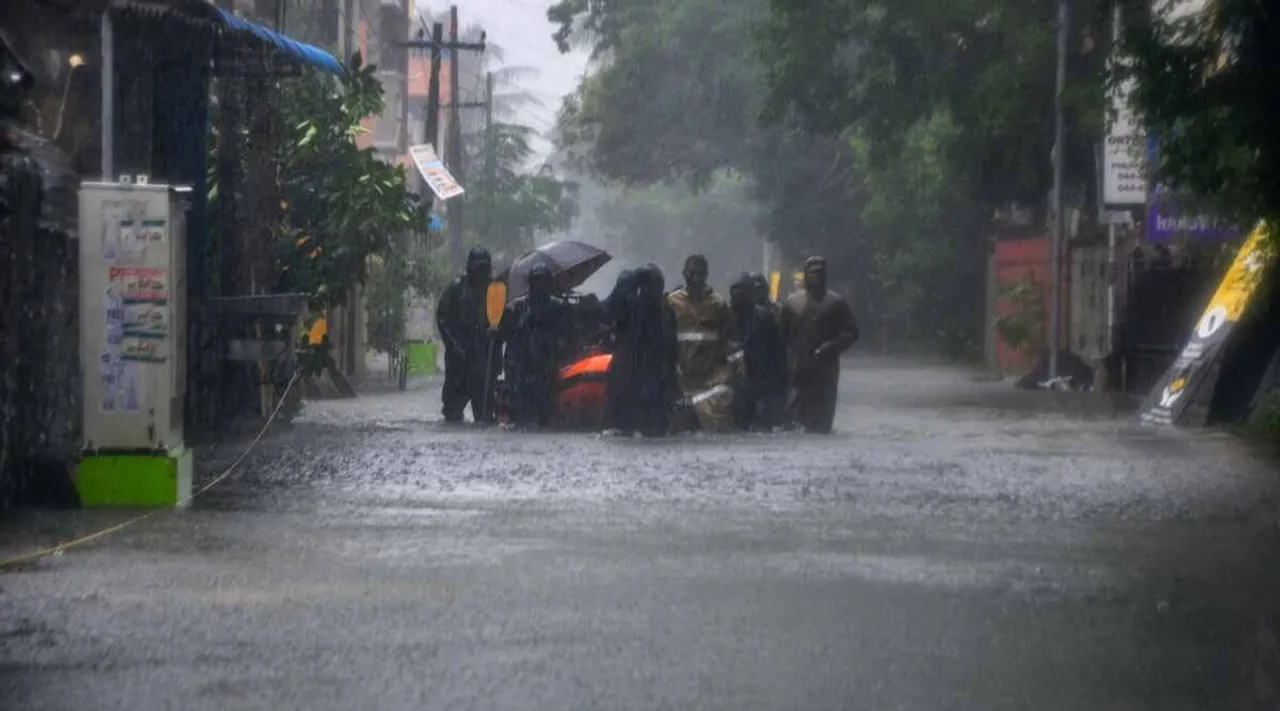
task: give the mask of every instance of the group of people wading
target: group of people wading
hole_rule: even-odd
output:
[[[731,285],[727,301],[708,286],[708,261],[696,254],[684,262],[684,286],[666,293],[663,273],[653,264],[624,272],[599,308],[610,353],[603,427],[607,434],[656,437],[693,428],[713,433],[740,430],[772,431],[790,426],[821,434],[832,431],[841,357],[858,339],[857,325],[847,300],[827,288],[826,261],[814,256],[804,262],[802,289],[776,304],[763,274],[744,274]],[[578,320],[569,302],[555,290],[554,276],[548,268],[536,265],[529,274],[527,293],[509,302],[495,328],[487,323],[485,293],[492,277],[492,261],[486,249],[476,247],[468,256],[465,272],[442,293],[437,312],[438,329],[445,348],[444,419],[459,423],[469,402],[476,422],[493,422],[494,373],[503,372],[509,388],[511,424],[522,429],[543,429],[554,422],[559,369],[578,354]]]

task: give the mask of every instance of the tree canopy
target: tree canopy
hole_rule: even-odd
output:
[[[582,27],[576,36],[591,43],[599,62],[562,108],[559,124],[562,145],[580,149],[581,166],[604,178],[633,185],[683,179],[703,188],[718,169],[741,167],[755,136],[761,88],[749,55],[751,30],[763,16],[765,0],[741,0],[732,3],[704,0],[565,0],[548,11],[550,19],[562,23],[556,39],[574,36],[572,27]]]
[[[1146,3],[1124,0],[1128,14],[1124,43],[1129,67],[1118,79],[1136,79],[1132,100],[1151,134],[1159,141],[1155,171],[1162,183],[1216,204],[1223,212],[1247,219],[1280,218],[1280,134],[1275,131],[1276,117],[1280,115],[1280,85],[1275,81],[1280,68],[1280,46],[1274,41],[1280,31],[1280,19],[1272,4],[1241,0],[1216,0],[1206,4],[1205,11],[1177,16],[1163,13],[1152,16]]]
[[[567,101],[560,116],[561,146],[594,176],[634,187],[681,180],[697,191],[722,174],[736,174],[761,213],[754,225],[795,264],[806,253],[823,252],[837,269],[853,277],[856,303],[879,318],[874,325],[917,347],[957,354],[977,348],[986,289],[982,276],[995,211],[1012,203],[1042,208],[1051,180],[1055,0],[962,0],[958,3],[864,0],[562,0],[548,12],[562,48],[587,44],[595,57],[594,69]],[[1086,207],[1093,198],[1094,148],[1102,121],[1105,48],[1098,41],[1107,22],[1100,1],[1076,3],[1070,43],[1066,165],[1070,205]]]
[[[474,172],[467,203],[475,216],[472,221],[476,240],[498,253],[512,259],[534,246],[536,235],[567,229],[577,214],[576,185],[569,181],[561,180],[547,164],[530,170],[525,167],[533,153],[529,141],[534,129],[516,124],[496,123],[489,130],[480,170]]]
[[[309,72],[282,84],[280,102],[282,135],[278,143],[278,179],[283,211],[275,232],[288,288],[308,293],[317,311],[341,304],[353,280],[364,280],[369,256],[387,253],[397,235],[422,229],[426,224],[426,212],[407,188],[403,166],[381,162],[372,148],[357,148],[356,137],[362,133],[361,119],[383,111],[383,91],[373,65],[363,65],[358,54],[352,61],[340,86],[335,86],[330,78]]]

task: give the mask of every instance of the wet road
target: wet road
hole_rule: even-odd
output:
[[[519,435],[448,428],[438,423],[436,394],[423,392],[308,404],[298,423],[268,439],[238,474],[187,511],[162,514],[103,541],[0,577],[0,709],[939,709],[1262,709],[1273,660],[1267,624],[1277,600],[1275,468],[1227,436],[1153,432],[1129,425],[1099,396],[1012,392],[1006,384],[980,384],[961,371],[860,361],[846,370],[837,434],[622,441],[575,435]],[[26,513],[0,526],[0,553],[10,553],[118,521],[122,513]],[[201,468],[211,477],[236,451],[207,451]]]

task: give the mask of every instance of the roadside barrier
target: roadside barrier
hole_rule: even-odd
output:
[[[6,559],[0,560],[0,569],[28,563],[45,557],[59,555],[66,550],[77,547],[120,531],[128,527],[171,509],[166,508],[152,510],[96,532],[48,547]],[[299,378],[299,374],[295,373],[284,390],[276,406],[259,432],[240,455],[223,472],[191,494],[178,502],[177,507],[185,505],[198,496],[207,492],[230,476],[257,446],[273,423],[287,400],[291,390]]]

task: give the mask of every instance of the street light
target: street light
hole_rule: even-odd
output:
[[[69,70],[67,71],[58,114],[58,118],[55,130],[52,137],[54,141],[59,137],[63,126],[63,119],[68,98],[70,85],[72,76],[77,69],[85,65],[85,61],[82,55],[74,53],[69,56],[68,60]]]

